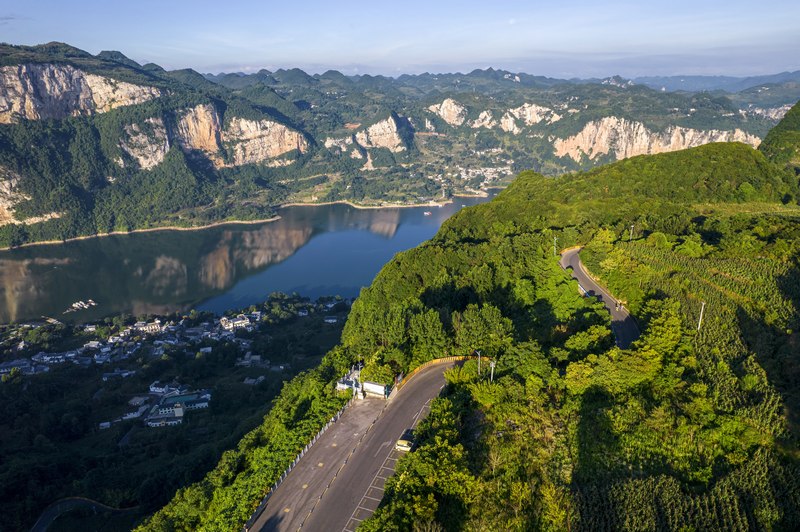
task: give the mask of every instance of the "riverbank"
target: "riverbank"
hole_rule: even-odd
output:
[[[117,231],[79,236],[61,240],[53,240],[30,242],[11,247],[0,247],[0,251],[6,251],[36,246],[58,245],[71,242],[111,236],[129,235],[141,233],[164,231],[197,231],[227,225],[253,225],[271,222],[279,220],[281,216],[277,215],[269,218],[253,220],[227,220],[196,226],[169,226],[135,229],[128,231]],[[451,204],[455,201],[452,198],[442,202],[431,201],[426,203],[402,204],[363,205],[344,200],[325,202],[292,202],[279,205],[277,209],[289,207],[304,207],[327,206],[338,204],[343,204],[355,209],[364,210],[406,208],[440,207]],[[463,198],[488,197],[490,193],[481,190],[479,194],[454,194],[453,198]]]
[[[228,220],[197,226],[183,227],[185,226],[169,226],[135,229],[128,231],[117,231],[79,236],[61,240],[54,240],[31,242],[25,243],[17,246],[0,248],[0,251],[5,251],[36,246],[55,245],[71,242],[111,236],[132,235],[132,234],[165,231],[197,231],[227,225],[253,225],[276,221],[280,219],[280,215],[264,219],[250,220]]]

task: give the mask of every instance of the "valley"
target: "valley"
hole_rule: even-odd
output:
[[[368,206],[426,204],[509,184],[520,170],[530,169],[552,176],[634,156],[679,150],[714,142],[742,142],[755,147],[800,95],[791,78],[778,80],[781,90],[755,92],[745,101],[738,96],[747,93],[663,92],[617,77],[600,80],[563,80],[490,69],[461,74],[384,76],[346,76],[334,70],[312,76],[298,69],[239,74],[202,75],[190,70],[167,71],[155,64],[141,65],[114,51],[93,55],[60,42],[31,47],[3,45],[0,72],[0,246],[12,247],[27,243],[160,227],[196,227],[220,222],[269,219],[282,204],[344,201]]]

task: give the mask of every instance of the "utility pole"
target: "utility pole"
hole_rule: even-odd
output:
[[[629,242],[633,241],[632,240],[632,237],[634,228],[634,224],[633,223],[630,227],[630,231]]]
[[[553,255],[554,257],[558,254],[556,252],[557,242],[557,238],[555,235],[553,238]]]
[[[704,313],[704,309],[706,304],[704,301],[702,303],[700,316],[699,319],[697,327],[697,331],[699,331],[701,327],[702,322]]]
[[[493,383],[493,379],[494,369],[496,364],[494,360],[491,360],[490,363],[491,372],[490,383]]]

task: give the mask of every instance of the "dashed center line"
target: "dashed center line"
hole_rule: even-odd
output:
[[[379,480],[384,481],[384,486],[389,477],[394,474],[394,470],[400,456],[392,456],[399,452],[390,447],[389,452],[360,501],[358,506],[351,515],[350,519],[342,532],[351,532],[350,523],[356,521],[354,528],[361,522],[371,516],[377,508],[371,509],[365,506],[369,501],[374,501],[380,504],[381,499],[367,495],[372,488],[381,492],[385,492],[384,487],[379,487],[376,483],[380,484]],[[430,408],[430,399],[423,406],[414,418],[412,428],[416,426],[422,415],[426,410]],[[391,444],[391,441],[387,442],[383,442],[374,456],[377,456],[384,447]],[[367,513],[361,518],[355,517],[359,511]]]

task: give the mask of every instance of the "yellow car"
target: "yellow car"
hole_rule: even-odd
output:
[[[398,439],[395,445],[395,450],[400,451],[406,452],[411,451],[414,444],[413,434],[410,430],[406,430],[403,434],[400,439]]]

